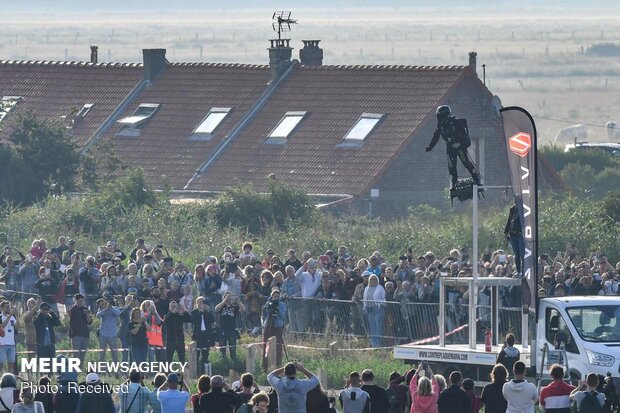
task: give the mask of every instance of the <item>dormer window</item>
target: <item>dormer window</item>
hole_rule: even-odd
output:
[[[155,113],[161,105],[159,104],[143,103],[136,109],[132,115],[121,119],[116,122],[124,126],[116,135],[121,136],[139,136],[142,129],[146,123]]]
[[[267,143],[276,143],[280,144],[284,143],[289,139],[293,132],[304,118],[308,112],[302,111],[298,111],[296,112],[287,112],[274,129],[270,133],[268,136]]]
[[[221,123],[228,115],[231,112],[232,108],[219,108],[213,107],[207,115],[193,132],[189,139],[192,141],[206,141],[211,139],[213,133]]]
[[[379,123],[385,116],[385,114],[379,114],[363,113],[352,128],[348,132],[341,143],[337,146],[344,147],[357,147],[362,145],[366,139]]]

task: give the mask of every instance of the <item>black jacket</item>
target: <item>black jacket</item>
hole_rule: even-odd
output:
[[[35,328],[36,336],[36,345],[43,345],[45,336],[46,328],[49,328],[50,342],[51,346],[56,344],[54,327],[57,327],[61,325],[61,322],[57,315],[52,311],[49,312],[49,318],[40,313],[33,319],[33,323]]]
[[[389,402],[386,390],[382,387],[377,385],[367,385],[365,384],[361,386],[361,389],[369,394],[370,398],[370,413],[387,413],[389,406]]]
[[[214,318],[210,311],[202,312],[198,309],[196,309],[191,312],[192,332],[192,340],[198,341],[199,339],[203,339],[205,336],[210,338],[213,334],[212,324],[214,323]],[[204,324],[206,329],[204,333],[201,330],[203,318],[204,320]]]
[[[518,212],[518,209],[516,205],[514,205],[510,208],[508,220],[505,227],[504,234],[508,237],[518,237],[522,236],[522,229]]]
[[[472,405],[470,397],[457,385],[452,385],[441,393],[438,400],[438,413],[472,413]]]
[[[237,410],[242,403],[242,401],[239,395],[231,390],[227,391],[223,391],[220,389],[212,389],[210,392],[202,395],[199,400],[197,413],[232,413]]]
[[[481,396],[482,401],[485,407],[485,413],[505,413],[507,408],[507,402],[504,397],[502,391],[503,386],[505,382],[494,382],[486,385],[483,390]]]
[[[163,323],[165,327],[164,331],[166,338],[166,343],[177,343],[184,342],[184,337],[183,324],[192,321],[190,314],[186,312],[181,313],[168,313],[163,319]]]

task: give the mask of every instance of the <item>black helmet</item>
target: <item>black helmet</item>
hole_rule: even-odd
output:
[[[451,114],[451,108],[447,105],[442,105],[437,108],[436,112],[437,120],[441,122],[447,119]]]

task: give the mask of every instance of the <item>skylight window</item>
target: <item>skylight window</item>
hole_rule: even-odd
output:
[[[8,114],[17,104],[23,97],[17,96],[3,96],[0,102],[0,121],[1,123]]]
[[[287,112],[279,123],[271,132],[268,137],[268,143],[281,143],[285,142],[303,119],[306,115],[305,110],[300,112]]]
[[[377,114],[363,113],[356,123],[348,132],[340,146],[360,146],[383,118],[384,118],[385,114]]]
[[[145,103],[140,105],[132,115],[121,119],[116,122],[124,126],[117,134],[121,136],[139,136],[141,129],[145,124],[147,120],[151,118],[159,108],[160,104]]]
[[[214,131],[227,116],[232,109],[233,108],[217,108],[213,107],[209,112],[205,118],[202,121],[199,126],[195,129],[190,137],[190,140],[210,140]]]
[[[86,104],[84,104],[84,105],[81,109],[75,116],[76,119],[81,119],[85,117],[94,105],[95,104],[88,103]]]

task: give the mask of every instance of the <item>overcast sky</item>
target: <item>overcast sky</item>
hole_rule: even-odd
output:
[[[203,9],[265,8],[274,9],[327,8],[390,7],[400,8],[404,7],[409,8],[422,7],[429,8],[478,8],[497,11],[510,10],[521,8],[556,8],[563,11],[568,6],[578,10],[587,5],[588,8],[615,9],[620,8],[620,3],[616,0],[543,0],[485,0],[428,0],[315,0],[311,2],[298,0],[263,0],[258,3],[254,0],[230,0],[226,2],[209,0],[102,0],[0,0],[0,7],[5,10],[31,10],[62,11],[66,10],[81,11],[87,10],[92,11],[100,10],[107,11],[145,10],[160,9],[164,10]]]

